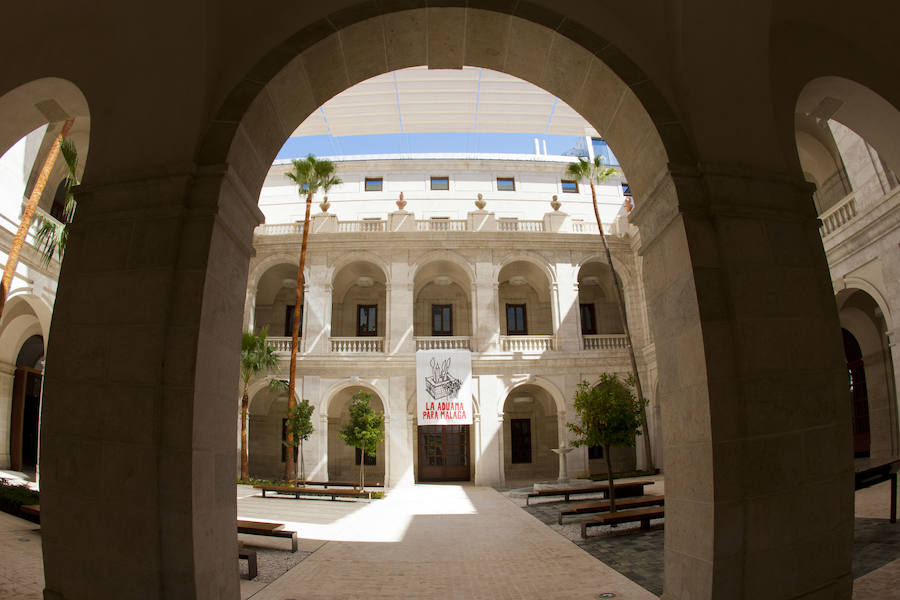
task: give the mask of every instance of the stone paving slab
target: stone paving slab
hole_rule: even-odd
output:
[[[41,600],[43,596],[44,578],[42,560],[42,551],[39,526],[29,521],[5,513],[0,511],[0,556],[2,556],[3,567],[0,571],[0,598],[13,598],[25,600]]]
[[[393,490],[386,499],[375,502],[334,525],[334,535],[341,540],[328,543],[279,579],[253,596],[253,600],[349,598],[486,599],[595,599],[603,592],[615,593],[618,599],[653,599],[654,595],[594,558],[517,507],[491,488],[451,485],[419,485]]]

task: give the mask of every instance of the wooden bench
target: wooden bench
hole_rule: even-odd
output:
[[[258,573],[258,564],[256,551],[244,548],[238,548],[238,554],[239,560],[244,559],[248,560],[248,575],[247,579],[251,580],[257,577]]]
[[[331,489],[315,488],[304,486],[286,486],[264,485],[255,485],[254,488],[262,490],[262,497],[266,497],[266,492],[285,495],[292,495],[298,499],[302,496],[321,496],[330,497],[334,502],[338,497],[355,498],[366,498],[371,499],[371,492],[354,489]]]
[[[290,538],[291,542],[291,552],[296,552],[298,548],[297,532],[283,529],[285,524],[242,520],[237,520],[237,532],[246,534],[285,538]]]
[[[596,516],[590,521],[582,523],[581,532],[581,538],[587,538],[587,527],[605,525],[615,525],[630,522],[641,522],[641,529],[649,529],[651,519],[664,518],[664,507],[653,507],[647,508],[614,512]]]
[[[25,514],[34,517],[39,521],[40,519],[40,505],[37,504],[33,505],[20,505],[20,511]]]
[[[292,484],[302,486],[318,486],[326,488],[331,487],[338,487],[359,488],[358,482],[325,481],[296,480],[291,482]],[[383,483],[377,482],[371,483],[366,481],[365,487],[377,487],[382,488],[384,487]]]
[[[559,519],[559,524],[562,525],[564,515],[568,516],[604,512],[608,512],[610,508],[610,503],[608,499],[603,501],[594,503],[583,503],[560,510]],[[664,496],[660,495],[649,495],[640,497],[616,499],[616,506],[617,510],[624,509],[630,509],[664,505]]]
[[[530,499],[533,498],[553,496],[563,496],[568,503],[572,495],[601,493],[608,498],[609,487],[609,483],[595,485],[578,488],[555,488],[542,490],[529,493],[526,498],[526,505],[530,505]],[[644,496],[644,486],[653,484],[653,481],[634,481],[614,484],[617,498],[622,496],[622,498],[639,496]]]

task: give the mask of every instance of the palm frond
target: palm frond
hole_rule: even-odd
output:
[[[79,183],[77,177],[77,150],[74,144],[70,139],[67,138],[60,141],[60,151],[67,169],[67,187],[70,188]]]
[[[65,251],[68,234],[65,224],[40,216],[39,215],[37,225],[37,230],[34,237],[34,244],[41,254],[42,263],[46,266],[51,263],[55,254],[59,253],[59,260],[62,261]]]

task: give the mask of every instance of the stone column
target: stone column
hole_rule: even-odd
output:
[[[329,416],[325,413],[320,414],[319,433],[319,456],[314,477],[317,480],[329,481],[328,462]]]
[[[246,294],[244,312],[244,331],[253,332],[255,327],[256,294],[257,292],[256,288],[252,289],[248,288]]]
[[[500,323],[498,311],[498,283],[494,280],[493,265],[488,256],[475,263],[476,281],[474,282],[475,288],[475,304],[472,308],[477,315],[473,322],[478,324],[477,331],[473,332],[473,351],[480,352],[496,352],[499,348]]]
[[[559,315],[559,326],[557,331],[558,349],[563,351],[576,352],[582,349],[581,334],[579,326],[579,307],[577,270],[574,265],[558,262],[556,266],[557,274],[556,292]]]
[[[413,312],[414,304],[413,283],[409,277],[408,252],[398,250],[391,256],[390,276],[391,284],[388,290],[388,306],[390,329],[386,343],[386,351],[390,354],[409,354],[415,352],[415,342],[413,332]]]
[[[502,483],[504,474],[503,466],[502,399],[498,401],[497,397],[501,386],[498,377],[493,375],[479,375],[475,382],[478,387],[481,439],[481,451],[475,471],[475,484],[480,485],[494,485]]]
[[[7,363],[0,363],[0,468],[9,468],[11,459],[10,452],[11,419],[12,395],[15,371],[15,366]]]
[[[638,203],[630,218],[641,230],[647,300],[659,365],[659,403],[662,408],[666,479],[665,586],[667,599],[762,597],[772,590],[790,590],[790,597],[849,597],[852,579],[853,475],[849,404],[846,397],[846,374],[838,322],[827,266],[807,184],[740,170],[708,167],[706,172],[680,174],[659,183],[653,195]]]
[[[413,483],[413,463],[412,448],[409,444],[407,432],[408,425],[407,418],[407,385],[415,382],[404,375],[390,377],[389,382],[391,413],[394,417],[384,425],[390,436],[386,435],[386,442],[390,441],[390,447],[387,452],[389,475],[385,483],[393,487],[399,485]]]
[[[324,256],[313,257],[307,268],[307,273],[309,280],[305,285],[302,341],[301,345],[304,353],[315,354],[324,354],[330,351],[329,341],[331,326],[332,294],[332,286],[328,276],[327,267],[324,262]]]
[[[142,178],[122,177],[122,183],[84,185],[78,192],[79,218],[73,226],[62,271],[49,342],[42,417],[41,482],[42,532],[46,599],[95,597],[239,598],[235,528],[234,466],[235,446],[234,390],[238,387],[240,336],[253,228],[263,220],[255,200],[233,173],[213,167],[201,172]]]

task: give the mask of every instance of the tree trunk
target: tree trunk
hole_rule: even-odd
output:
[[[302,437],[299,441],[299,476],[300,480],[305,482],[305,469],[304,465],[303,444],[303,440]]]
[[[20,224],[7,256],[7,260],[0,285],[0,317],[2,315],[6,300],[17,265],[19,256],[26,239],[36,209],[49,177],[60,151],[60,142],[67,136],[73,125],[75,119],[68,119],[64,124],[61,131],[55,139],[42,166],[35,184],[24,208]]]
[[[241,405],[241,437],[240,478],[245,481],[249,480],[248,455],[248,439],[247,420],[249,403],[248,386],[245,384]]]
[[[615,512],[615,493],[610,448],[611,450],[610,444],[604,444],[604,451],[606,462],[608,479],[609,489],[610,512]]]
[[[297,281],[293,322],[288,397],[288,414],[292,414],[295,407],[296,369],[300,321],[300,314],[303,301],[304,275],[312,197],[312,191],[308,191],[306,199],[306,206]],[[296,479],[296,470],[293,458],[293,452],[289,452],[285,462],[285,480]],[[293,440],[293,434],[289,431],[286,435],[286,442],[291,448]]]
[[[366,455],[365,450],[362,450],[360,464],[361,468],[360,475],[360,490],[363,491],[365,490],[365,461]]]
[[[602,242],[609,265],[616,291],[616,303],[625,336],[626,345],[635,381],[636,394],[641,406],[642,434],[644,438],[645,461],[647,470],[655,471],[650,443],[649,431],[640,376],[637,365],[625,308],[624,295],[621,284],[614,267],[598,210],[595,188],[592,179],[590,183],[594,212]]]

